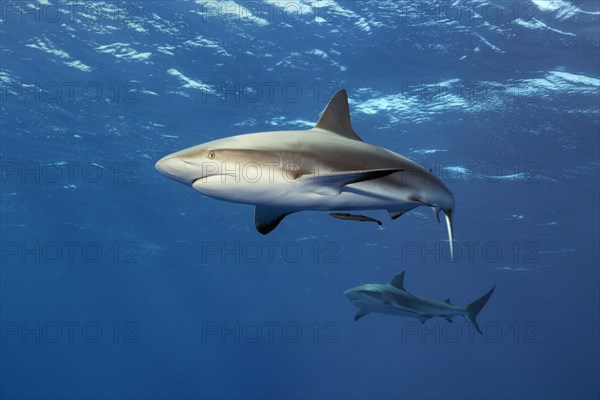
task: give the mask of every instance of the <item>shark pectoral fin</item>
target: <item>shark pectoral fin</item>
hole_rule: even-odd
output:
[[[338,172],[327,175],[315,175],[314,178],[316,184],[318,185],[314,192],[315,193],[323,195],[337,195],[341,193],[343,186],[351,184],[380,178],[403,170],[396,168],[390,168],[386,169],[376,169],[370,170],[350,171]]]
[[[405,291],[406,291],[404,287],[404,279],[405,271],[402,271],[402,272],[398,274],[394,277],[390,283],[390,285],[400,290]]]
[[[347,94],[346,90],[342,89],[333,96],[325,109],[315,127],[318,128],[323,129],[353,140],[362,141],[362,139],[352,130]]]
[[[363,310],[365,309],[360,309],[356,314],[354,318],[354,321],[358,321],[361,318],[370,312],[371,311]]]
[[[269,233],[276,228],[283,219],[294,211],[284,210],[276,208],[272,208],[264,206],[255,206],[255,224],[257,231],[264,235]]]

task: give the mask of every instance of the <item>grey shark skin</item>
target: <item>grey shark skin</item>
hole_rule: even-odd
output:
[[[156,169],[163,175],[192,187],[202,194],[222,200],[255,205],[255,226],[261,234],[268,234],[289,214],[304,210],[327,211],[358,210],[387,210],[393,219],[419,206],[431,206],[437,218],[441,210],[446,218],[451,255],[453,251],[452,225],[453,195],[440,180],[418,164],[387,149],[363,142],[352,129],[346,91],[342,89],[334,95],[314,128],[306,130],[263,132],[229,137],[198,145],[169,155],[156,162]]]
[[[464,307],[455,306],[448,301],[439,302],[409,293],[404,287],[404,271],[394,277],[390,284],[366,284],[348,290],[343,293],[359,310],[354,318],[356,322],[365,315],[371,312],[390,314],[418,318],[423,324],[428,318],[441,317],[452,323],[452,317],[459,315],[471,323],[478,333],[482,333],[477,322],[476,317],[485,305],[495,290],[495,286],[480,298]]]

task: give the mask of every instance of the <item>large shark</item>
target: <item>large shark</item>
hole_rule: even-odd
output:
[[[477,332],[482,333],[476,320],[477,316],[494,292],[495,286],[480,298],[464,307],[455,306],[448,300],[440,302],[421,297],[408,292],[404,287],[404,271],[394,277],[390,284],[366,284],[348,290],[343,293],[359,310],[354,318],[355,322],[370,312],[383,313],[417,318],[423,323],[428,319],[434,317],[441,317],[451,322],[453,316],[460,315],[473,325]]]
[[[314,128],[306,130],[263,132],[229,137],[205,143],[169,155],[156,162],[156,169],[166,176],[192,187],[199,192],[211,197],[228,201],[255,205],[255,226],[261,234],[268,234],[289,214],[304,210],[331,211],[356,210],[387,210],[392,220],[419,206],[430,206],[439,222],[439,211],[445,215],[450,245],[450,253],[453,254],[452,213],[454,206],[454,196],[440,180],[418,164],[387,149],[363,142],[352,128],[346,90],[340,90],[332,98]]]

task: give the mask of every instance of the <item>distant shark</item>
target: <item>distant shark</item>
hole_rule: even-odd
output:
[[[353,319],[357,321],[368,313],[373,312],[397,315],[417,318],[423,323],[428,319],[434,317],[441,317],[452,323],[452,316],[460,315],[473,325],[477,332],[482,333],[476,320],[477,316],[493,294],[495,286],[479,299],[474,301],[463,308],[451,304],[449,300],[439,302],[409,293],[404,287],[404,271],[394,277],[390,284],[366,284],[348,290],[343,293],[359,310]]]
[[[255,205],[255,226],[262,235],[271,232],[289,214],[304,210],[331,211],[354,210],[387,210],[391,218],[395,219],[418,206],[430,206],[439,222],[439,211],[445,215],[452,257],[453,253],[452,212],[455,205],[453,195],[440,180],[418,164],[387,149],[363,142],[352,128],[346,90],[341,90],[333,96],[315,127],[309,130],[265,132],[228,137],[199,145],[169,155],[156,162],[156,169],[165,176],[190,186],[208,196],[228,201]]]

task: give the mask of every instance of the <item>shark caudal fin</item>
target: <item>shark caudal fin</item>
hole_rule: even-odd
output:
[[[492,295],[495,289],[495,285],[493,288],[480,298],[467,305],[465,308],[465,312],[464,316],[467,321],[472,324],[478,333],[483,334],[476,320],[477,315],[479,314],[482,309],[486,304]]]
[[[444,214],[446,221],[448,234],[450,250],[450,256],[451,260],[454,260],[454,253],[453,232],[452,215],[452,211],[453,210],[449,209],[448,210],[444,210]],[[437,213],[436,216],[437,218]]]

